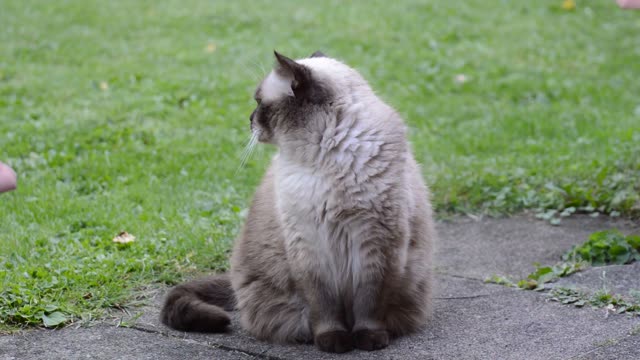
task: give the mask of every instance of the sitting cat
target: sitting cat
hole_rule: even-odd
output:
[[[390,337],[413,332],[427,322],[431,307],[431,251],[435,235],[429,195],[406,139],[406,128],[399,114],[377,97],[359,73],[341,62],[316,52],[309,58],[295,61],[276,52],[277,67],[262,81],[255,93],[257,107],[250,116],[252,133],[262,142],[276,145],[279,149],[256,192],[242,233],[235,242],[229,274],[179,285],[168,296],[162,312],[162,321],[170,327],[187,331],[223,331],[231,321],[225,310],[238,308],[242,327],[257,338],[277,342],[314,342],[320,350],[339,353],[354,349],[375,350],[387,347]]]

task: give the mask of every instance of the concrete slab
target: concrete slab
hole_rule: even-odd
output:
[[[570,358],[598,348],[603,342],[624,337],[631,331],[640,325],[640,318],[621,315],[606,316],[602,310],[580,309],[546,301],[546,294],[528,291],[523,291],[463,278],[442,275],[438,278],[434,317],[430,325],[418,334],[398,339],[387,349],[371,353],[356,351],[341,355],[332,355],[319,352],[312,345],[278,345],[256,341],[240,330],[235,320],[230,334],[195,334],[179,332],[166,328],[158,322],[159,305],[149,307],[136,323],[137,328],[169,336],[189,339],[199,343],[213,344],[280,359],[408,359],[412,358],[431,359],[513,359],[518,358],[535,359]],[[634,354],[640,356],[640,349]]]
[[[574,274],[568,277],[562,278],[555,282],[548,285],[549,288],[558,287],[573,288],[589,294],[592,294],[600,290],[604,290],[628,298],[633,298],[632,291],[640,292],[640,262],[636,262],[628,265],[616,265],[597,267],[593,267]]]
[[[620,340],[613,340],[609,342],[605,342],[599,347],[591,351],[589,351],[575,358],[577,360],[600,360],[623,359],[639,359],[640,339],[640,335],[632,335]]]
[[[42,360],[107,359],[136,360],[205,359],[217,359],[221,360],[236,359],[249,359],[254,358],[247,354],[232,350],[225,350],[200,342],[155,334],[126,328],[118,328],[111,326],[98,326],[86,328],[68,328],[60,330],[50,330],[30,331],[25,333],[0,337],[0,360]]]
[[[584,243],[592,232],[614,228],[619,228],[624,234],[640,233],[640,225],[627,220],[616,220],[604,217],[594,218],[586,216],[575,216],[564,219],[559,226],[554,226],[530,216],[518,216],[510,218],[473,220],[469,219],[457,219],[452,222],[439,223],[437,227],[440,235],[436,259],[437,272],[482,280],[493,275],[502,275],[518,279],[522,279],[535,270],[534,262],[551,265],[561,260],[562,255],[574,245]]]

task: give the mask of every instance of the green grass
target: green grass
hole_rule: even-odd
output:
[[[130,305],[139,289],[160,282],[173,283],[185,276],[225,268],[228,249],[241,223],[242,214],[273,150],[263,146],[240,173],[235,173],[248,132],[252,90],[271,65],[273,48],[293,57],[304,57],[318,49],[346,61],[363,73],[380,95],[400,111],[411,127],[410,136],[439,213],[510,213],[528,209],[539,211],[566,209],[636,216],[640,213],[640,81],[640,18],[637,13],[619,10],[612,1],[579,1],[576,11],[561,10],[561,1],[361,1],[344,3],[337,1],[55,1],[2,0],[0,6],[0,158],[20,173],[19,191],[0,195],[0,329],[42,324],[43,317],[57,312],[69,320],[88,319],[103,315],[105,309]],[[122,229],[138,237],[131,246],[120,248],[110,241]],[[453,79],[463,73],[469,81],[459,84]]]

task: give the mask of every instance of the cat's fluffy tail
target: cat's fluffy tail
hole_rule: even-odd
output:
[[[235,306],[235,298],[229,277],[226,273],[212,277],[191,281],[174,287],[167,296],[161,313],[161,321],[166,325],[179,331],[208,332],[224,332],[231,321],[226,311],[232,311]]]

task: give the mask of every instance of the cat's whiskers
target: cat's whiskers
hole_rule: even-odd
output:
[[[242,169],[248,160],[251,156],[255,147],[258,142],[259,135],[260,135],[259,131],[253,131],[252,134],[241,155],[241,160],[239,165],[236,171],[236,174]]]

